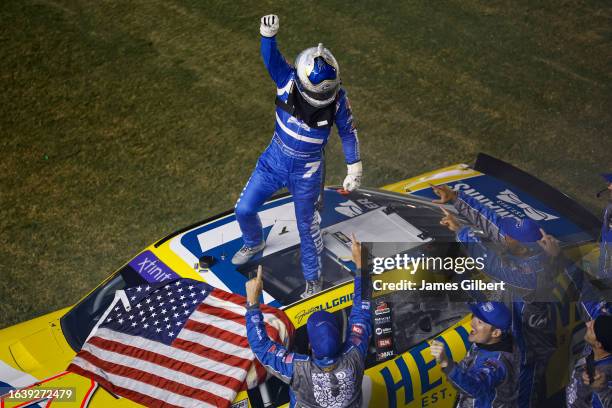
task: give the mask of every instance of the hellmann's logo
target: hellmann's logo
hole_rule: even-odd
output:
[[[514,207],[520,210],[526,216],[536,221],[551,221],[559,218],[559,217],[538,209],[526,203],[515,193],[509,189],[505,189],[496,195],[496,202],[488,198],[480,192],[466,183],[458,183],[453,186],[453,190],[460,191],[478,201],[487,207],[495,211],[499,216],[504,217],[510,216],[519,219],[523,217],[519,214],[513,213]]]

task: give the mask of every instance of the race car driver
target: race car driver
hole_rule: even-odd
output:
[[[431,353],[446,375],[448,379],[457,389],[459,393],[457,408],[513,407],[517,406],[517,381],[515,357],[513,351],[512,337],[510,333],[511,321],[511,312],[502,302],[485,302],[471,305],[473,316],[471,323],[471,331],[468,338],[472,345],[466,356],[461,362],[457,363],[447,357],[443,343],[434,340],[430,347]]]
[[[342,333],[335,316],[326,311],[317,311],[310,316],[307,322],[307,331],[312,352],[312,356],[290,352],[283,346],[272,341],[267,335],[263,321],[263,316],[258,305],[263,285],[260,266],[257,277],[246,283],[247,303],[246,323],[248,340],[251,348],[258,359],[271,373],[290,386],[291,407],[360,407],[362,399],[361,387],[371,329],[370,301],[362,298],[360,273],[361,263],[361,246],[353,237],[353,259],[357,267],[352,310],[348,322],[347,340],[341,344]]]
[[[590,349],[590,353],[578,361],[566,390],[567,402],[568,407],[575,408],[604,408],[612,406],[612,316],[602,315],[586,323],[586,332],[584,338]]]
[[[244,245],[233,257],[232,262],[236,265],[242,265],[265,246],[261,222],[257,212],[260,206],[277,190],[286,186],[293,196],[297,223],[301,244],[301,262],[306,284],[304,298],[322,289],[320,254],[323,246],[319,226],[320,219],[315,207],[321,189],[323,162],[323,151],[334,122],[342,142],[348,173],[343,184],[344,190],[353,191],[361,185],[362,169],[358,139],[350,104],[345,91],[341,86],[339,66],[331,52],[321,44],[303,51],[296,58],[295,67],[288,64],[277,48],[276,35],[279,28],[279,20],[277,15],[266,15],[261,20],[261,54],[265,65],[276,86],[275,130],[271,142],[259,159],[255,169],[236,203],[235,212],[242,234]]]
[[[473,224],[473,227],[461,225],[453,215],[443,208],[445,216],[440,222],[456,233],[457,240],[467,244],[467,250],[474,259],[483,257],[485,266],[483,272],[497,280],[506,282],[508,287],[515,287],[521,290],[512,294],[511,302],[512,308],[512,332],[520,354],[518,406],[522,408],[542,406],[546,393],[545,373],[548,362],[557,347],[556,333],[551,311],[552,303],[529,301],[538,297],[538,286],[550,279],[550,275],[555,271],[556,262],[547,251],[551,238],[534,222],[528,218],[518,220],[512,217],[500,217],[490,208],[483,205],[477,200],[461,192],[457,193],[446,185],[433,187],[434,192],[441,198],[433,201],[441,205],[451,201],[459,213]],[[482,238],[491,242],[484,243]]]

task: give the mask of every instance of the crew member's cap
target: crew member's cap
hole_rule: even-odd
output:
[[[605,179],[607,183],[612,183],[612,173],[602,173],[601,176]]]
[[[542,234],[540,231],[540,226],[529,218],[517,219],[513,217],[503,217],[500,222],[500,229],[503,234],[524,243],[535,242],[542,239]]]
[[[307,330],[309,339],[312,349],[315,358],[320,359],[336,357],[340,350],[340,329],[337,320],[334,315],[326,311],[317,311],[310,316],[307,322]]]
[[[595,319],[593,327],[596,339],[601,343],[604,350],[608,352],[612,352],[612,316],[608,315],[600,315]]]
[[[479,302],[469,305],[472,312],[476,317],[494,327],[506,332],[511,328],[511,312],[503,302]]]

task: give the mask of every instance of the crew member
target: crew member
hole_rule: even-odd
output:
[[[600,315],[599,317],[586,323],[586,332],[584,338],[586,342],[590,347],[588,354],[579,360],[573,372],[572,377],[566,391],[568,407],[575,408],[603,408],[612,407],[612,316],[606,315]]]
[[[543,406],[546,395],[546,367],[557,346],[556,332],[551,310],[553,304],[534,300],[540,300],[543,292],[541,284],[551,280],[551,273],[555,271],[556,262],[549,250],[554,240],[529,218],[499,217],[495,211],[462,192],[456,192],[447,186],[433,186],[434,191],[441,199],[433,201],[440,204],[452,202],[460,215],[470,221],[474,226],[463,226],[453,215],[443,208],[444,216],[441,223],[456,233],[457,240],[466,244],[471,257],[484,259],[484,273],[496,280],[506,282],[506,287],[519,288],[518,292],[512,293],[512,333],[520,354],[518,406],[522,408],[538,407]]]
[[[307,331],[312,352],[312,356],[290,352],[283,346],[270,340],[266,332],[261,311],[259,309],[259,300],[262,290],[262,270],[259,266],[257,277],[246,283],[247,303],[248,310],[246,315],[247,335],[250,346],[259,361],[266,367],[268,371],[290,386],[291,407],[360,407],[362,399],[361,387],[371,329],[370,301],[362,298],[360,273],[361,263],[361,247],[353,235],[352,253],[357,269],[354,288],[353,307],[348,321],[349,331],[347,340],[342,344],[342,336],[341,329],[334,315],[326,311],[317,311],[310,316],[307,322]]]
[[[466,356],[461,362],[457,363],[447,357],[443,344],[434,340],[430,347],[431,353],[441,367],[448,379],[457,389],[459,394],[457,407],[464,408],[515,407],[517,403],[517,376],[515,372],[515,359],[513,352],[512,336],[510,330],[512,317],[510,311],[502,302],[484,302],[471,305],[473,316],[471,323],[471,331],[468,338],[472,345]]]
[[[244,245],[233,257],[232,262],[236,265],[242,265],[266,246],[261,223],[257,210],[277,190],[286,186],[293,197],[297,223],[301,244],[301,261],[306,287],[302,296],[306,297],[322,289],[320,253],[323,247],[319,226],[320,218],[314,207],[321,191],[323,160],[323,151],[334,122],[341,139],[348,172],[343,184],[345,190],[352,191],[360,187],[362,172],[358,139],[350,104],[346,92],[341,86],[339,66],[331,52],[321,44],[303,51],[297,56],[294,67],[288,64],[277,48],[276,35],[279,28],[278,15],[268,15],[261,18],[261,53],[265,65],[276,86],[275,130],[271,142],[259,159],[255,169],[236,203],[235,212],[242,234]]]

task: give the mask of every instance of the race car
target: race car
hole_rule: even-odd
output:
[[[350,237],[353,232],[360,241],[372,243],[410,243],[389,249],[388,245],[381,246],[388,256],[417,248],[422,252],[440,250],[431,243],[454,241],[452,233],[438,223],[443,213],[433,202],[432,185],[446,184],[485,203],[500,214],[530,217],[563,242],[565,252],[578,259],[597,259],[595,242],[599,225],[597,218],[563,194],[515,167],[481,153],[473,166],[457,164],[376,189],[362,188],[349,194],[332,187],[325,187],[320,213],[324,250],[322,255],[324,291],[302,300],[304,282],[300,267],[299,241],[291,195],[275,195],[260,211],[266,242],[264,251],[239,268],[231,264],[231,257],[242,245],[240,230],[232,210],[177,231],[152,244],[120,268],[75,305],[5,329],[0,330],[0,395],[4,394],[1,407],[25,406],[32,403],[48,407],[54,398],[43,398],[33,393],[30,399],[7,400],[10,391],[54,388],[72,390],[73,397],[64,407],[125,407],[139,405],[98,387],[95,381],[65,370],[112,302],[116,291],[146,282],[159,282],[180,277],[202,280],[228,292],[244,295],[245,283],[259,264],[264,268],[264,303],[283,311],[296,329],[292,344],[293,351],[305,353],[309,350],[305,324],[309,315],[320,309],[335,313],[345,325],[351,309],[355,266],[351,260]],[[443,291],[407,293],[402,290],[380,290],[373,293],[375,324],[362,386],[365,403],[373,407],[453,407],[457,392],[448,382],[428,350],[430,342],[435,339],[443,342],[450,359],[461,360],[470,346],[468,339],[471,317],[467,305]],[[559,276],[551,291],[558,300],[553,307],[559,342],[558,349],[549,366],[549,373],[567,372],[572,356],[580,352],[582,323],[576,305],[568,295],[570,283],[566,277]],[[288,406],[289,401],[288,386],[271,376],[261,386],[238,392],[232,407]],[[551,399],[559,396],[567,380],[567,375],[552,375],[546,392]],[[393,270],[384,272],[388,277],[404,272]],[[453,277],[441,275],[435,279],[445,280]],[[422,276],[415,274],[409,278],[419,280]]]

